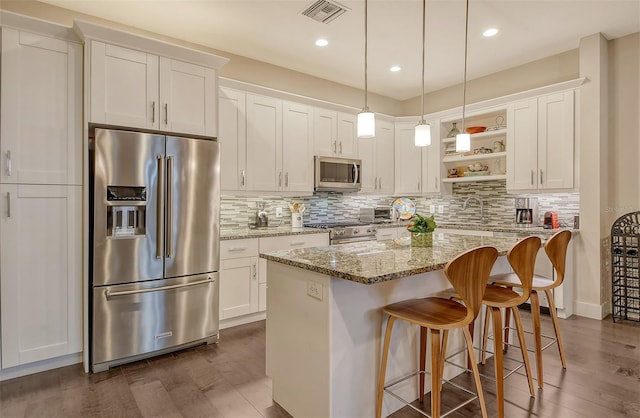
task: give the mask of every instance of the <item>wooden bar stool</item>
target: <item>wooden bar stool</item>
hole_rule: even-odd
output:
[[[504,379],[502,329],[503,331],[501,308],[508,312],[513,312],[528,384],[531,397],[535,396],[532,374],[524,335],[524,331],[518,307],[530,297],[532,286],[536,256],[541,246],[541,241],[539,237],[530,236],[519,241],[510,248],[507,254],[507,258],[514,272],[515,279],[522,290],[522,294],[515,292],[512,288],[489,284],[486,289],[482,302],[487,308],[484,325],[482,349],[482,363],[485,363],[488,334],[489,316],[492,317],[494,336],[494,356],[498,417],[504,417]],[[515,368],[509,375],[517,370]]]
[[[564,279],[566,264],[566,255],[569,242],[571,238],[571,231],[563,230],[556,233],[545,242],[544,249],[552,264],[556,279],[534,274],[530,298],[533,321],[533,331],[535,342],[535,346],[537,373],[538,387],[543,389],[543,366],[542,351],[547,348],[555,342],[557,344],[563,369],[566,369],[566,361],[553,294],[553,289],[561,285]],[[544,336],[554,341],[543,347],[541,330],[540,317],[539,291],[544,291],[547,297],[555,334],[555,338]],[[521,286],[515,273],[492,276],[489,281],[492,283],[510,288]],[[505,322],[509,323],[508,316]]]
[[[378,418],[382,416],[383,396],[388,387],[398,382],[385,386],[385,378],[390,340],[394,323],[398,319],[404,320],[421,327],[421,348],[420,371],[411,375],[419,374],[420,390],[419,399],[423,402],[424,394],[425,354],[422,347],[426,347],[427,330],[431,336],[431,417],[440,417],[440,396],[442,373],[440,332],[462,327],[469,356],[472,360],[472,370],[483,417],[487,418],[487,412],[468,326],[477,317],[491,269],[498,255],[497,249],[486,246],[469,250],[459,255],[448,263],[444,269],[446,277],[459,295],[464,305],[454,300],[432,297],[402,301],[384,307],[383,312],[389,315],[383,345],[376,411]]]

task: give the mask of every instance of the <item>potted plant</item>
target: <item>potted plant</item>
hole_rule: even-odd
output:
[[[414,247],[429,247],[433,245],[433,232],[437,226],[433,215],[427,218],[416,213],[412,223],[407,226],[407,230],[411,232],[411,245]]]

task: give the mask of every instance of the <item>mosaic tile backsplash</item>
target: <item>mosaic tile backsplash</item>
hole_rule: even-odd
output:
[[[428,197],[430,196],[409,197],[416,202],[416,212],[429,216],[430,205],[435,205],[436,212],[441,204],[444,208],[444,214],[435,213],[436,222],[473,223],[480,223],[480,212],[478,203],[474,201],[470,202],[469,207],[463,211],[462,205],[467,196],[477,196],[484,201],[485,216],[491,224],[513,224],[515,219],[514,197],[534,197],[538,198],[539,218],[540,226],[544,212],[553,210],[558,212],[561,226],[572,227],[574,216],[579,214],[579,193],[521,194],[507,194],[504,181],[490,181],[485,182],[454,184],[452,195]],[[378,196],[331,192],[317,192],[313,196],[297,197],[265,196],[244,196],[222,195],[221,200],[221,228],[245,227],[255,219],[256,204],[263,203],[269,215],[269,226],[276,226],[280,221],[275,215],[276,208],[281,207],[283,212],[282,225],[291,225],[291,214],[288,203],[305,203],[306,209],[303,215],[303,224],[321,221],[341,221],[358,219],[360,208],[380,206],[390,206],[398,196]]]

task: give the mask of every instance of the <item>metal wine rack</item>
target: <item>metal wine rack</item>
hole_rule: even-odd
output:
[[[640,212],[633,212],[622,216],[615,221],[611,230],[612,276],[612,297],[613,321],[622,320],[640,321],[640,289],[639,258],[638,254],[640,237]]]

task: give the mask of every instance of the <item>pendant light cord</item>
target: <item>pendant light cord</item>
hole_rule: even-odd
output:
[[[463,94],[462,122],[462,132],[465,132],[465,121],[466,99],[466,95],[467,73],[467,60],[468,38],[468,31],[469,9],[469,0],[466,0],[465,26],[465,31],[464,64],[464,71]]]
[[[421,111],[420,124],[425,124],[424,115],[424,99],[425,91],[424,93],[425,85],[424,79],[425,77],[425,53],[426,45],[425,47],[426,41],[425,42],[426,34],[426,0],[423,0],[422,21],[422,76],[421,107]]]
[[[368,94],[367,71],[368,73],[368,29],[367,24],[368,18],[368,0],[365,0],[365,19],[364,23],[365,31],[365,57],[364,55],[365,60],[364,67],[365,72],[364,77],[364,112],[368,112],[367,98]]]

